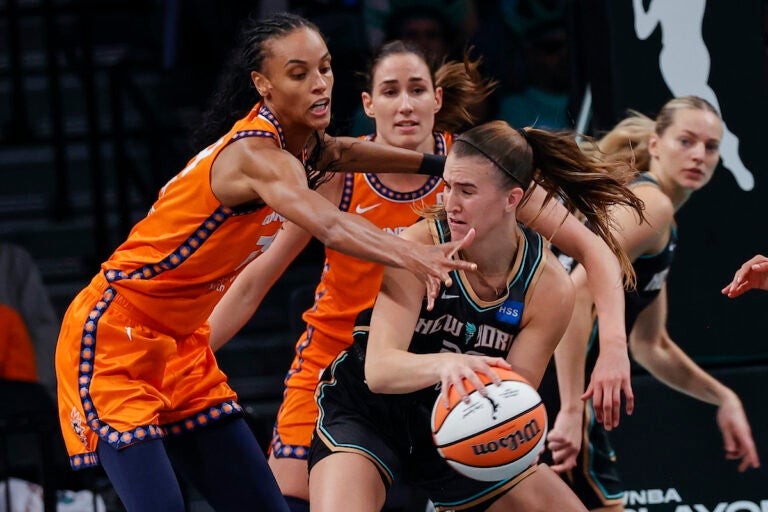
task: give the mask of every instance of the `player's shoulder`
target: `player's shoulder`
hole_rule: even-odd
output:
[[[656,186],[645,186],[637,187],[632,191],[644,202],[644,215],[651,221],[667,223],[671,222],[674,217],[675,209],[671,199],[660,189]]]
[[[426,244],[436,244],[437,242],[433,236],[435,223],[432,219],[424,218],[409,226],[401,232],[398,236],[411,241]]]

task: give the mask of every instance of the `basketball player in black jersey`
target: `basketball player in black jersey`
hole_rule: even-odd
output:
[[[760,465],[747,418],[737,394],[704,371],[672,341],[666,329],[666,277],[673,259],[677,237],[675,214],[694,192],[708,183],[718,162],[722,123],[714,107],[700,97],[688,96],[671,100],[660,111],[655,121],[636,113],[621,122],[597,143],[605,158],[616,161],[634,161],[637,168],[644,171],[633,182],[632,189],[645,203],[646,222],[639,222],[633,212],[617,207],[613,213],[617,236],[633,262],[637,280],[637,289],[625,293],[625,317],[630,349],[635,360],[663,383],[698,399],[718,406],[717,421],[723,436],[727,459],[740,459],[739,471]],[[616,457],[608,441],[602,408],[589,386],[584,394],[585,379],[598,355],[598,331],[592,322],[590,297],[583,285],[583,268],[576,267],[571,275],[577,290],[577,298],[571,323],[555,354],[561,404],[556,403],[557,390],[549,387],[547,377],[540,390],[551,416],[559,410],[547,439],[553,462],[553,470],[560,472],[589,509],[615,512],[622,511],[623,486],[616,468]],[[604,403],[619,397],[601,397]]]
[[[571,281],[538,234],[518,225],[515,212],[534,178],[534,162],[538,163],[537,183],[564,196],[571,207],[574,197],[586,215],[603,228],[607,227],[607,207],[613,203],[634,204],[610,174],[595,167],[604,164],[581,152],[569,136],[529,128],[518,131],[498,120],[473,128],[455,139],[446,163],[444,204],[424,212],[428,219],[405,230],[403,236],[429,245],[475,233],[474,241],[456,256],[478,262],[477,273],[454,272],[452,283],[443,286],[432,309],[426,306],[424,285],[401,271],[386,269],[375,307],[359,316],[353,346],[339,356],[324,373],[316,392],[319,414],[310,454],[310,499],[313,512],[345,510],[372,511],[380,510],[388,487],[396,476],[426,491],[437,510],[582,511],[586,509],[566,486],[547,466],[532,466],[514,477],[498,482],[481,482],[460,475],[440,457],[431,439],[430,412],[438,396],[445,400],[452,386],[464,397],[474,388],[483,390],[477,372],[499,382],[493,368],[511,368],[536,386],[571,315],[573,294]]]

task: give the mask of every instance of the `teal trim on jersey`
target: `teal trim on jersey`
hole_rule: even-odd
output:
[[[632,182],[629,185],[630,189],[636,185],[649,183],[654,185],[658,187],[659,185],[655,178],[652,177],[649,172],[643,172],[636,176]]]
[[[433,223],[438,231],[439,240],[441,243],[445,243],[447,241],[446,237],[446,233],[447,233],[451,232],[449,230],[446,232],[443,227],[442,223],[439,219],[435,219]]]
[[[524,264],[527,258],[528,248],[529,250],[527,237],[523,233],[523,239],[524,243],[523,254],[521,260],[521,265],[515,277],[511,282],[509,286],[514,286],[521,276],[525,265]]]
[[[601,492],[606,499],[618,499],[623,497],[625,493],[621,491],[615,494],[608,493],[603,485],[598,478],[593,469],[594,451],[593,444],[589,441],[589,473],[594,483],[599,487]],[[590,418],[589,433],[593,430],[596,421],[595,418],[594,409],[592,404],[592,400],[589,400],[589,405],[591,413]],[[611,457],[615,457],[615,452],[611,451],[609,455]]]
[[[523,274],[525,267],[525,263],[527,259],[527,254],[529,250],[529,243],[527,238],[524,234],[523,239],[523,253],[520,267],[517,273],[511,282],[507,286],[508,290],[513,287]],[[531,267],[528,273],[524,287],[524,295],[527,291],[531,280],[542,259],[543,247],[542,238],[537,235],[539,253],[536,260]],[[485,312],[499,307],[498,303],[488,307],[481,307],[472,300],[461,280],[457,278],[456,282],[468,303],[478,312]]]
[[[533,276],[536,272],[541,261],[543,252],[543,244],[541,236],[537,235],[538,247],[538,256],[535,262],[532,266],[527,279],[524,286],[524,293],[527,293],[531,280]],[[527,242],[526,244],[526,251],[527,249]]]
[[[669,241],[661,250],[656,253],[652,254],[646,254],[638,256],[638,259],[647,259],[656,257],[666,251],[669,245]],[[670,240],[673,238],[677,238],[677,228],[673,225],[669,227],[671,228]]]
[[[456,282],[460,289],[464,297],[469,304],[478,312],[485,312],[499,307],[499,304],[495,304],[487,307],[481,307],[473,301],[467,290],[460,279],[457,279]]]
[[[596,320],[593,325],[592,331],[590,335],[589,342],[588,340],[587,352],[591,351],[592,347],[593,347],[594,343],[598,336],[598,324]]]
[[[394,474],[380,458],[373,453],[363,447],[357,445],[337,442],[329,432],[322,427],[322,419],[324,415],[324,411],[321,402],[324,395],[324,390],[328,387],[332,387],[336,385],[337,381],[334,376],[332,383],[324,383],[320,385],[320,392],[317,401],[319,415],[317,424],[317,428],[322,431],[329,440],[336,446],[356,449],[369,455],[372,459],[376,460],[389,476],[390,480],[394,480]],[[331,375],[334,375],[335,367],[341,362],[349,356],[349,353],[343,353],[332,363]]]

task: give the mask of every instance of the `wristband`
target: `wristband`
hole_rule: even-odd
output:
[[[425,153],[418,169],[417,173],[431,176],[442,177],[445,164],[446,157],[443,156]]]

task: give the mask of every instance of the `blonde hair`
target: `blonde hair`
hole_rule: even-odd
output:
[[[596,142],[596,146],[584,145],[585,151],[590,152],[596,149],[602,154],[601,158],[606,161],[626,163],[643,173],[649,170],[650,162],[650,155],[648,151],[648,140],[651,133],[655,133],[659,136],[663,136],[665,132],[674,122],[676,112],[682,109],[702,110],[711,112],[720,117],[715,107],[705,99],[695,96],[686,96],[671,99],[663,106],[654,120],[635,110],[628,110],[628,117],[617,123],[613,129],[606,133]]]

